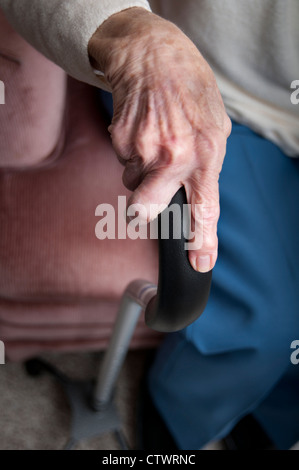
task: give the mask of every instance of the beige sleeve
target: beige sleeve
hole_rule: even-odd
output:
[[[0,0],[0,5],[8,20],[19,34],[44,55],[61,67],[70,75],[79,80],[101,88],[105,88],[101,82],[101,77],[96,76],[89,62],[87,47],[89,40],[98,27],[111,15],[118,12],[131,7],[142,7],[150,11],[149,3],[145,0]]]

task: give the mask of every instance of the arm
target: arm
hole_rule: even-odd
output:
[[[112,90],[114,105],[114,115],[110,130],[114,148],[125,168],[123,178],[125,186],[134,191],[128,205],[137,203],[145,205],[144,218],[148,217],[150,204],[168,204],[180,186],[184,185],[191,211],[198,247],[189,251],[189,259],[194,269],[203,272],[209,271],[214,266],[217,256],[217,225],[219,214],[219,203],[218,180],[226,149],[226,141],[231,129],[231,124],[226,112],[213,74],[209,66],[195,46],[175,25],[141,8],[131,8],[112,16],[101,25],[89,42],[89,53],[94,66],[103,71]],[[151,213],[152,219],[157,214]]]
[[[94,73],[88,58],[88,42],[95,31],[109,16],[126,8],[137,6],[150,9],[148,2],[144,0],[18,0],[0,0],[0,5],[5,15],[16,31],[20,34],[32,45],[44,55],[61,67],[69,74],[75,78],[95,86],[106,87]]]

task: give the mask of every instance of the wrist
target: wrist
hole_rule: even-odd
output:
[[[133,7],[110,16],[97,30],[89,41],[88,50],[91,64],[94,69],[105,75],[106,78],[110,84],[113,77],[119,70],[123,70],[130,63],[142,62],[141,58],[146,55],[146,52],[149,47],[153,50],[155,42],[158,49],[161,45],[161,41],[166,40],[168,28],[177,29],[176,26],[147,10],[140,7]]]

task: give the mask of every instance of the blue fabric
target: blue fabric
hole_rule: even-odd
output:
[[[195,323],[179,333],[168,335],[158,353],[149,375],[149,388],[155,403],[181,449],[198,449],[211,440],[223,437],[247,412],[252,412],[274,442],[280,449],[287,449],[299,439],[299,367],[290,363],[290,343],[299,337],[299,237],[299,160],[286,157],[277,146],[264,139],[246,127],[233,122],[232,133],[228,140],[227,152],[219,182],[221,215],[218,226],[219,248],[219,258],[213,272],[213,280],[210,298],[205,312]],[[112,95],[100,90],[100,98],[110,116],[113,114]]]
[[[219,258],[213,272],[213,281],[209,302],[203,315],[193,324],[181,332],[167,336],[149,373],[149,389],[156,405],[181,449],[198,449],[211,440],[222,437],[247,413],[252,412],[280,449],[289,448],[299,437],[299,367],[290,363],[290,343],[299,336],[299,160],[286,157],[277,146],[243,126],[233,123],[232,133],[228,140],[227,152],[219,182],[221,214],[218,226],[219,248]]]
[[[101,106],[104,107],[105,110],[110,118],[110,120],[112,120],[113,114],[113,105],[112,94],[109,92],[105,91],[101,89],[97,89],[97,96],[99,100]]]

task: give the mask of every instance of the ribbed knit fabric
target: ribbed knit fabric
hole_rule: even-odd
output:
[[[280,146],[287,155],[299,156],[299,104],[291,100],[291,95],[295,90],[290,85],[299,78],[299,4],[298,0],[167,0],[156,0],[152,2],[153,10],[175,23],[188,35],[205,57],[213,69],[229,115],[238,122],[245,124]],[[104,88],[101,78],[95,76],[89,63],[87,51],[88,41],[99,25],[112,14],[132,6],[137,6],[149,9],[149,2],[142,0],[0,0],[0,4],[12,24],[31,44],[77,79]]]

